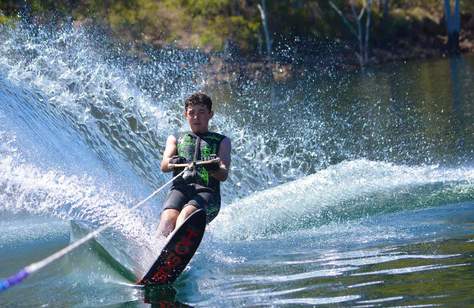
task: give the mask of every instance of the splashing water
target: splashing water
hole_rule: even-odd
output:
[[[434,206],[449,202],[460,202],[474,199],[474,171],[468,168],[446,169],[435,166],[414,167],[393,165],[389,163],[356,160],[332,166],[315,174],[249,196],[229,205],[221,214],[213,226],[215,235],[226,239],[250,239],[271,237],[286,232],[316,228],[329,222],[350,220],[383,213]]]
[[[239,84],[213,85],[205,74],[206,56],[198,52],[169,49],[145,52],[142,58],[129,54],[105,35],[91,28],[67,26],[61,28],[41,27],[19,23],[14,28],[2,27],[0,52],[0,220],[16,217],[4,230],[29,234],[22,237],[7,235],[0,237],[0,247],[13,247],[21,242],[60,237],[69,232],[69,220],[80,222],[92,229],[117,217],[123,218],[97,241],[114,252],[132,260],[131,267],[139,276],[152,261],[159,245],[155,234],[164,193],[133,214],[127,210],[168,179],[158,169],[167,135],[187,129],[181,112],[183,99],[192,92],[205,89],[214,97],[216,113],[211,128],[231,137],[233,147],[232,174],[222,188],[223,208],[217,219],[211,224],[195,262],[203,269],[185,273],[189,279],[197,282],[199,290],[218,290],[210,296],[203,291],[189,290],[188,304],[215,306],[230,304],[280,305],[355,302],[363,298],[348,291],[379,282],[356,281],[346,293],[318,298],[299,294],[311,291],[305,282],[351,274],[361,264],[392,262],[411,258],[398,256],[390,247],[373,248],[362,246],[361,262],[357,263],[349,245],[370,245],[393,239],[406,241],[441,232],[427,227],[421,231],[404,221],[410,211],[427,211],[428,225],[450,211],[449,203],[468,202],[459,208],[459,213],[470,213],[469,203],[474,199],[473,147],[471,105],[449,106],[450,97],[441,97],[439,101],[416,97],[409,77],[390,88],[393,73],[349,77],[334,71],[315,72],[295,81],[279,84],[246,80]],[[64,269],[78,261],[82,270],[66,274],[72,295],[78,281],[87,281],[85,289],[77,292],[89,298],[91,307],[103,299],[92,291],[99,275],[109,284],[118,282],[95,268],[100,261],[79,262],[89,256],[85,249],[59,267]],[[319,251],[315,262],[306,250],[297,256],[302,241]],[[141,298],[127,286],[120,292],[124,302]],[[41,221],[36,227],[15,229],[12,224],[34,224],[38,216],[51,221],[49,226]],[[415,264],[408,272],[448,268],[452,265],[419,267]],[[440,254],[441,262],[450,262],[462,253]],[[412,258],[437,260],[437,255],[417,253]],[[372,275],[398,274],[404,270],[389,269]],[[30,303],[49,301],[34,292]],[[394,217],[405,227],[401,229],[387,220]],[[462,89],[466,101],[472,94],[467,86]],[[419,74],[407,66],[405,74]],[[465,72],[464,78],[471,81],[472,73]],[[415,214],[420,222],[426,216]],[[65,273],[52,273],[54,279]],[[326,258],[334,263],[324,266]],[[438,108],[452,113],[438,113]],[[280,283],[291,283],[282,289]]]

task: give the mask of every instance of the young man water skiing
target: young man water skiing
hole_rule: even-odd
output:
[[[198,209],[205,209],[208,223],[215,218],[220,208],[220,182],[225,181],[228,177],[231,160],[231,140],[223,135],[209,131],[209,121],[213,117],[212,104],[210,97],[202,93],[195,93],[186,99],[184,114],[191,131],[177,136],[172,135],[168,137],[161,164],[161,169],[164,173],[173,171],[176,176],[184,169],[175,167],[178,164],[191,164],[197,161],[211,160],[212,164],[196,165],[190,170],[186,170],[183,176],[174,181],[163,206],[159,228],[160,235],[167,236],[189,216]]]

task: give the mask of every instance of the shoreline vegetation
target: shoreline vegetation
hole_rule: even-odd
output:
[[[76,26],[99,26],[124,46],[129,46],[131,54],[144,55],[143,50],[149,49],[176,48],[184,50],[200,50],[209,60],[204,69],[217,82],[230,82],[243,75],[254,80],[271,76],[276,81],[283,81],[303,73],[306,67],[317,68],[333,67],[353,70],[393,62],[420,59],[440,58],[460,53],[474,53],[474,1],[452,0],[327,0],[322,1],[298,0],[279,1],[251,0],[103,0],[47,1],[43,0],[17,1],[5,0],[0,5],[0,24],[14,24],[19,20],[46,25],[70,22]],[[452,18],[445,18],[447,11]]]

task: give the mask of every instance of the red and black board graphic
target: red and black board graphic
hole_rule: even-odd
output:
[[[145,285],[164,285],[173,283],[185,268],[191,259],[198,247],[202,239],[205,230],[206,222],[206,215],[204,210],[197,210],[188,217],[179,228],[172,233],[157,259],[146,274],[138,283]]]

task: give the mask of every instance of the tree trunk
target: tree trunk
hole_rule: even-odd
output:
[[[453,32],[449,34],[448,35],[448,52],[451,54],[456,54],[460,53],[459,38],[459,32]]]
[[[361,11],[359,15],[357,14],[354,2],[351,1],[351,9],[353,14],[356,21],[357,29],[357,36],[359,47],[359,53],[355,53],[358,58],[361,67],[365,67],[364,46],[363,41],[364,41],[361,22],[361,19],[364,13],[364,7]]]
[[[267,53],[268,60],[269,59],[271,59],[272,47],[272,40],[270,36],[266,11],[266,2],[265,0],[261,0],[261,4],[257,5],[260,12],[261,17],[262,21],[265,38]]]
[[[387,20],[389,16],[389,0],[379,0],[380,2],[380,7],[383,13],[383,20]]]
[[[372,0],[367,0],[366,6],[366,10],[367,14],[366,19],[365,39],[364,54],[364,63],[367,64],[369,60],[369,46],[370,30],[371,16]]]
[[[445,21],[447,30],[448,40],[447,47],[448,53],[452,54],[456,54],[460,52],[459,42],[460,24],[460,17],[459,0],[455,0],[454,8],[454,12],[451,14],[451,0],[444,0],[445,17]]]
[[[342,11],[331,1],[329,1],[330,6],[333,8],[342,19],[345,24],[351,32],[357,39],[359,48],[355,53],[362,69],[368,64],[369,56],[369,40],[370,36],[371,14],[371,9],[373,0],[368,0],[363,2],[364,3],[359,13],[357,13],[355,1],[350,1],[351,9],[355,23],[357,28],[355,29],[349,21],[344,15]],[[367,13],[365,23],[365,28],[363,27],[362,22],[365,13]]]

